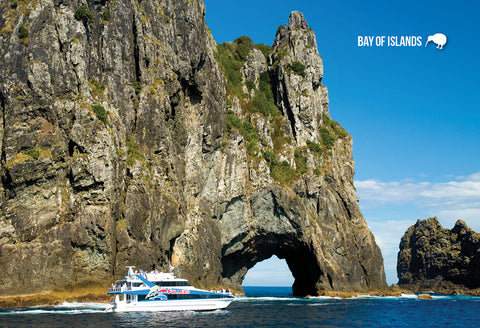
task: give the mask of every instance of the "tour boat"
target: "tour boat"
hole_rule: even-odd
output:
[[[169,273],[156,271],[148,272],[134,272],[133,267],[129,265],[128,273],[123,279],[118,281],[108,289],[108,295],[114,295],[114,299],[111,303],[110,307],[106,309],[109,312],[157,311],[181,311],[190,310],[194,311],[207,310],[213,310],[226,308],[235,298],[229,290],[213,291],[209,291],[198,289],[190,285],[186,279],[176,278],[171,269]]]

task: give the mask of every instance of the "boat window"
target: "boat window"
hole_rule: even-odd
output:
[[[156,284],[161,287],[180,287],[191,286],[185,281],[160,281],[162,282],[157,282]]]
[[[208,294],[168,294],[167,296],[169,300],[173,300],[190,299],[208,299],[229,298],[229,296],[228,295]]]

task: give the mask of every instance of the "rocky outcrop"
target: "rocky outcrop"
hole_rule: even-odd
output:
[[[458,220],[452,230],[444,229],[435,217],[424,220],[418,220],[416,224],[410,227],[402,238],[399,251],[397,269],[400,286],[416,291],[433,291],[439,293],[463,292],[467,290],[480,288],[480,236],[469,228],[464,221]]]
[[[8,294],[104,284],[124,273],[124,265],[135,265],[144,269],[165,269],[171,261],[178,272],[200,287],[223,285],[238,289],[248,269],[274,254],[286,259],[295,279],[294,292],[300,295],[315,294],[330,290],[345,291],[382,289],[386,287],[381,254],[360,212],[353,184],[354,164],[351,151],[352,139],[329,115],[327,90],[321,83],[323,68],[313,33],[300,13],[293,12],[287,25],[277,35],[273,49],[256,50],[243,43],[242,65],[233,69],[241,91],[232,92],[230,76],[204,20],[205,6],[200,0],[102,1],[73,1],[41,0],[7,2],[1,5],[0,62],[0,126],[1,166],[0,205],[0,294]],[[254,110],[266,104],[270,112]]]

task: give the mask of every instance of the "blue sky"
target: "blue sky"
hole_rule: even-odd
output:
[[[329,88],[330,114],[353,136],[356,167],[355,182],[362,212],[383,253],[388,284],[396,283],[396,257],[401,236],[417,220],[437,215],[444,227],[451,228],[457,219],[464,219],[475,231],[480,231],[480,108],[478,97],[480,93],[480,19],[480,2],[476,1],[317,1],[251,1],[233,2],[213,0],[205,0],[207,23],[218,43],[232,41],[238,36],[247,35],[256,43],[272,44],[277,27],[286,23],[292,10],[301,11],[316,35],[319,52],[324,62],[324,84]],[[275,259],[258,264],[249,271],[243,285],[290,285],[292,280],[285,262]],[[358,47],[358,36],[422,36],[422,47]],[[434,43],[424,46],[428,36],[439,32],[447,35],[448,41],[443,50],[437,50]],[[282,278],[270,284],[272,271]]]

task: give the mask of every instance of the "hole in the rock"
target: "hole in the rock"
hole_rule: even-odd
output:
[[[248,271],[242,283],[245,292],[247,296],[257,297],[262,296],[292,296],[292,286],[294,279],[290,270],[285,260],[274,255],[268,259],[258,263]]]

